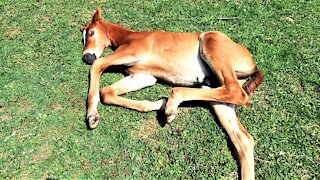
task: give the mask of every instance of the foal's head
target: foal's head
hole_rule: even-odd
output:
[[[93,17],[92,21],[86,24],[85,27],[80,28],[83,35],[83,44],[84,48],[83,49],[82,58],[83,62],[90,65],[93,64],[94,60],[100,57],[102,53],[105,48],[110,46],[112,44],[111,43],[107,36],[107,31],[105,27],[103,26],[102,21],[101,9],[99,8],[98,7]]]

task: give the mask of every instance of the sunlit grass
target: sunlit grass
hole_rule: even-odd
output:
[[[223,32],[236,41],[248,47],[258,65],[263,71],[265,78],[263,85],[257,89],[248,109],[237,107],[238,117],[255,139],[255,169],[257,179],[318,179],[320,163],[320,133],[319,114],[320,102],[319,31],[320,7],[318,1],[191,1],[187,0],[175,1],[74,1],[54,1],[1,1],[0,74],[0,177],[17,179],[52,178],[115,178],[150,179],[155,178],[174,179],[178,178],[191,179],[213,178],[218,179],[234,179],[238,177],[238,166],[232,153],[226,133],[216,122],[208,109],[201,107],[183,107],[173,125],[176,135],[170,135],[168,127],[161,127],[158,122],[156,112],[148,113],[141,113],[119,107],[100,105],[99,110],[101,121],[98,128],[93,131],[87,130],[85,122],[89,67],[83,64],[80,57],[82,48],[79,26],[90,21],[96,6],[102,7],[104,18],[134,30],[145,30],[162,29],[166,31],[182,31],[187,32],[217,30]],[[135,99],[147,99],[154,100],[166,96],[171,86],[160,84],[125,96]],[[106,86],[122,78],[122,74],[103,74],[101,86]],[[224,21],[220,18],[231,18]]]

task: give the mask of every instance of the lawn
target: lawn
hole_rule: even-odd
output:
[[[179,114],[173,125],[176,134],[171,134],[168,126],[163,127],[158,123],[157,112],[143,113],[115,106],[98,105],[101,120],[97,129],[88,131],[85,121],[89,66],[82,63],[81,57],[82,45],[79,27],[90,21],[97,5],[102,8],[104,18],[136,31],[161,29],[167,31],[179,31],[188,32],[217,30],[223,32],[236,41],[248,47],[258,66],[262,69],[265,79],[262,85],[254,93],[249,108],[237,107],[237,113],[243,124],[255,139],[255,167],[257,179],[320,179],[320,173],[320,36],[320,3],[316,0],[253,0],[243,1],[239,0],[209,1],[192,0],[118,1],[114,0],[88,1],[45,0],[41,1],[29,0],[0,0],[0,33],[0,140],[0,179],[100,179],[104,178],[133,179],[213,179],[238,179],[238,167],[228,136],[206,106],[200,106],[196,103],[179,108]],[[161,84],[125,95],[133,99],[141,99],[155,100],[167,95],[172,86]],[[123,74],[105,73],[101,80],[101,86],[106,86],[122,78]]]

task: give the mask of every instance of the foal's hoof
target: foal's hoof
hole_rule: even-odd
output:
[[[167,115],[167,123],[169,124],[173,123],[172,122],[176,117],[176,113],[174,113],[170,115]]]
[[[165,110],[165,114],[167,118],[167,123],[170,124],[171,124],[174,119],[176,118],[177,114],[177,109],[171,108],[167,106]]]
[[[96,114],[88,116],[88,124],[90,129],[94,129],[98,126],[99,120],[99,115]]]

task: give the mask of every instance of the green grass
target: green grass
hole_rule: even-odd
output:
[[[134,30],[147,30],[162,29],[166,31],[182,31],[186,32],[215,30],[222,31],[236,41],[248,47],[258,65],[263,71],[265,80],[255,93],[249,109],[237,108],[238,115],[245,126],[255,139],[255,167],[257,179],[320,179],[320,163],[320,50],[319,32],[320,6],[318,1],[289,0],[279,1],[272,0],[244,1],[237,0],[213,1],[184,0],[176,1],[163,0],[151,1],[58,1],[16,1],[9,0],[0,2],[1,15],[0,62],[0,178],[16,179],[27,178],[75,178],[164,179],[202,179],[206,178],[223,179],[238,179],[238,166],[230,150],[226,133],[214,120],[208,109],[201,107],[183,107],[174,123],[173,129],[181,131],[180,135],[170,135],[168,126],[163,128],[157,123],[156,112],[148,113],[141,113],[119,107],[100,105],[101,122],[96,130],[88,131],[85,122],[89,67],[83,64],[81,60],[82,43],[79,27],[90,20],[96,7],[102,7],[104,18]],[[154,100],[167,95],[171,86],[158,84],[152,87],[125,96],[135,99],[147,99]],[[103,87],[123,78],[122,74],[104,74],[101,81]],[[217,20],[222,17],[237,17],[230,20]]]

